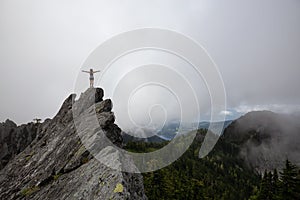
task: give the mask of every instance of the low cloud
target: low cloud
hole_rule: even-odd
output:
[[[271,104],[267,105],[241,105],[234,109],[239,113],[246,113],[252,111],[258,111],[269,110],[278,113],[295,113],[300,112],[300,105],[294,105],[276,104]]]
[[[226,110],[225,111],[221,111],[220,114],[221,115],[227,115],[232,116],[233,114],[233,112]]]

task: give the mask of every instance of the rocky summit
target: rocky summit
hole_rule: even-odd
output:
[[[80,95],[79,99],[75,101],[76,95],[74,94],[70,95],[64,102],[56,116],[52,119],[48,119],[41,123],[31,123],[19,126],[8,120],[4,123],[0,124],[0,162],[0,199],[10,200],[11,199],[63,199],[80,199],[84,200],[93,199],[147,199],[144,193],[143,183],[143,179],[141,174],[128,173],[113,169],[99,161],[90,151],[99,148],[97,144],[101,138],[99,135],[103,134],[109,139],[111,143],[118,147],[122,147],[121,129],[114,122],[114,115],[111,111],[112,107],[112,102],[108,99],[103,101],[103,90],[100,88],[91,88]],[[89,124],[93,117],[97,119],[99,126],[95,129],[90,129]],[[109,156],[111,162],[117,165],[122,165],[117,155],[113,156]],[[88,142],[89,147],[85,146]]]

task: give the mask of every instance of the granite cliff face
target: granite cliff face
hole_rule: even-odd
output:
[[[20,145],[16,149],[10,143],[5,140],[6,146],[12,146],[13,151],[8,151],[13,155],[19,153],[15,156],[1,157],[1,163],[11,158],[10,162],[0,171],[0,199],[87,199],[147,199],[144,193],[143,180],[141,174],[131,174],[111,169],[97,160],[83,144],[79,136],[81,134],[88,140],[92,137],[96,139],[100,132],[105,134],[110,141],[115,145],[121,147],[122,143],[121,130],[114,123],[114,115],[111,111],[113,103],[109,100],[102,100],[103,96],[103,90],[99,88],[89,89],[81,95],[79,99],[75,101],[75,95],[70,95],[64,102],[61,108],[55,117],[40,124],[29,124],[22,129],[17,127],[16,130],[29,130],[30,135],[24,144]],[[79,134],[73,119],[74,109],[80,122],[87,122],[84,130],[89,130],[88,124],[90,115],[95,111],[100,127],[93,131],[87,131]],[[22,135],[21,131],[15,131],[19,136],[12,140],[18,141],[27,136]],[[115,163],[121,164],[117,155],[109,158]],[[94,140],[90,145],[98,146],[93,144],[98,140]],[[0,144],[4,144],[3,139],[2,135]],[[0,129],[6,133],[5,129]],[[0,147],[4,150],[4,145]]]

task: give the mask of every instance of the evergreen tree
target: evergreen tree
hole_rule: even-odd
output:
[[[272,180],[272,173],[270,172],[265,171],[263,177],[261,184],[259,193],[257,199],[260,200],[271,200],[273,199],[273,195]]]
[[[278,200],[276,199],[280,199],[279,196],[280,186],[280,182],[278,174],[277,169],[274,169],[273,174],[272,181],[272,185],[273,199]]]
[[[292,164],[291,163],[289,160],[286,160],[285,168],[283,170],[280,174],[281,174],[281,183],[280,198],[283,199],[300,199],[300,179],[296,176],[298,176],[298,170],[296,166]]]

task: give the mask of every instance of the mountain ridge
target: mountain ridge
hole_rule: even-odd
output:
[[[261,173],[266,170],[271,171],[276,168],[283,168],[285,159],[288,159],[299,166],[300,166],[300,119],[291,115],[275,113],[271,111],[252,111],[235,120],[225,129],[223,134],[219,140],[224,141],[240,146],[241,150],[239,155],[245,159],[246,163],[253,167]]]
[[[103,90],[100,88],[92,88],[84,92],[76,102],[75,99],[76,95],[72,94],[66,99],[55,117],[40,124],[34,140],[21,152],[12,158],[0,172],[0,199],[103,199],[147,199],[144,193],[143,180],[141,174],[132,174],[114,170],[99,162],[84,146],[77,132],[73,118],[73,108],[80,112],[80,120],[84,125],[85,117],[91,115],[94,110],[101,126],[94,132],[84,133],[88,139],[102,132],[116,145],[121,147],[122,142],[121,131],[114,123],[114,114],[111,112],[112,104],[111,100],[103,100]],[[116,162],[120,162],[118,157],[111,157]],[[96,147],[97,141],[93,141]]]

